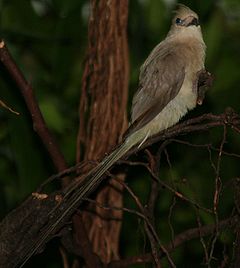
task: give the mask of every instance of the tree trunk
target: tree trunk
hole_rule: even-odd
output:
[[[128,0],[117,0],[103,1],[91,0],[91,12],[89,22],[87,56],[83,75],[80,105],[80,124],[77,145],[77,162],[84,161],[97,160],[112,149],[121,139],[122,135],[127,127],[127,119],[126,114],[128,90],[128,75],[129,71],[128,60],[127,29],[128,7]],[[102,262],[107,263],[112,260],[118,258],[119,233],[120,233],[122,213],[120,211],[106,210],[93,205],[89,205],[86,211],[82,213],[82,218],[90,240],[92,243],[93,251],[100,256]],[[96,197],[96,201],[107,206],[122,207],[122,189],[112,181],[100,190]],[[116,174],[119,178],[124,179],[124,174]],[[87,169],[92,168],[88,164]]]

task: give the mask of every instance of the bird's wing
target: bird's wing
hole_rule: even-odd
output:
[[[139,82],[139,89],[134,96],[132,106],[132,124],[129,129],[128,134],[133,132],[141,128],[149,122],[160,113],[165,106],[173,99],[176,97],[183,83],[185,75],[185,64],[182,56],[175,52],[175,49],[161,52],[161,46],[158,46],[151,54],[141,68]]]

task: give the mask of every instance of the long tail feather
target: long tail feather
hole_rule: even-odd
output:
[[[61,225],[62,221],[66,219],[80,204],[84,198],[86,198],[89,194],[93,192],[102,181],[104,179],[104,175],[109,168],[113,166],[113,164],[126,154],[126,152],[134,145],[126,141],[117,148],[109,155],[104,158],[102,162],[91,171],[89,173],[84,181],[83,185],[70,196],[67,202],[67,207],[59,216],[58,214],[55,222],[49,226],[45,228],[40,238],[36,242],[34,246],[30,248],[27,254],[24,258],[24,262],[21,264],[20,268],[24,265],[31,256],[39,250],[48,239],[48,238],[53,232],[56,229]]]

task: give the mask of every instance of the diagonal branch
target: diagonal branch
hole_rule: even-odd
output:
[[[2,39],[0,42],[0,61],[8,71],[12,78],[15,82],[19,89],[24,99],[32,118],[34,131],[36,131],[49,154],[57,171],[59,172],[66,169],[67,165],[63,155],[58,145],[47,127],[44,119],[41,112],[36,99],[34,95],[33,89],[30,84],[26,79],[16,64],[9,51],[4,41]]]

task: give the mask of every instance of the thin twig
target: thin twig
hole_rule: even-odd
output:
[[[205,263],[209,263],[209,259],[207,247],[205,242],[203,238],[202,230],[202,226],[203,227],[200,219],[199,210],[198,208],[195,208],[196,213],[197,217],[197,222],[199,230],[199,235],[200,241],[202,245],[204,251],[205,259]]]
[[[215,234],[211,244],[211,249],[210,251],[208,263],[207,262],[208,267],[210,267],[210,263],[213,258],[213,253],[216,242],[219,235],[219,221],[217,209],[218,209],[219,200],[219,196],[221,192],[222,184],[220,176],[220,166],[221,164],[223,147],[226,142],[226,138],[227,132],[226,126],[224,125],[223,133],[223,137],[220,145],[219,150],[217,162],[217,164],[215,167],[216,176],[215,177],[215,189],[213,201],[213,210],[215,217]]]
[[[201,206],[199,204],[183,195],[183,194],[177,191],[170,186],[166,183],[161,180],[159,180],[159,178],[153,173],[152,173],[151,169],[147,166],[145,166],[147,169],[155,179],[159,181],[160,184],[171,192],[177,197],[180,199],[185,201],[209,213],[213,213],[212,212],[211,210]]]
[[[191,239],[199,238],[201,232],[201,236],[207,236],[211,234],[215,229],[215,224],[209,224],[211,225],[206,225],[201,227],[193,228],[176,235],[174,241],[169,243],[167,246],[165,246],[168,251],[169,252],[171,252],[175,249],[188,241],[193,240]],[[108,268],[118,268],[131,267],[131,265],[145,263],[153,262],[152,255],[149,253],[146,254],[138,256],[134,256],[124,259],[116,261],[111,261],[113,262],[109,263]],[[219,231],[223,230],[228,227],[232,228],[238,224],[239,220],[239,219],[238,215],[236,215],[228,218],[219,222]],[[161,254],[160,258],[164,258],[164,254]]]
[[[138,211],[131,209],[123,207],[107,206],[104,205],[94,200],[87,198],[82,199],[85,200],[91,203],[92,203],[100,208],[104,209],[105,210],[117,210],[127,212],[131,214],[133,214],[145,220],[146,220],[146,216]],[[114,218],[115,220],[117,219],[115,218]]]
[[[1,106],[6,109],[12,113],[14,113],[16,115],[20,115],[20,113],[14,110],[10,107],[4,102],[1,100],[0,101],[0,106]]]
[[[156,239],[158,243],[158,244],[162,251],[166,256],[171,267],[176,267],[169,254],[165,247],[164,247],[160,241],[156,232],[148,218],[146,216],[146,220],[145,222],[148,226],[155,240]],[[128,192],[134,200],[137,205],[143,214],[145,214],[145,212],[144,208],[139,199],[130,188],[127,184],[122,181],[116,179],[116,181],[120,183]]]

